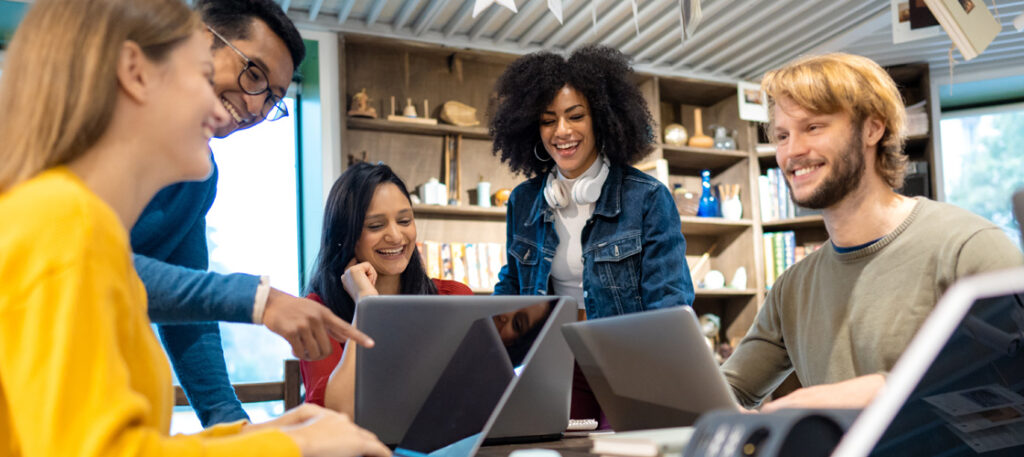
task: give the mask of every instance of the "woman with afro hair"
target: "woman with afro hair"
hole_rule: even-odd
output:
[[[632,71],[628,59],[615,49],[592,45],[575,51],[567,58],[544,51],[523,56],[511,64],[496,83],[497,103],[488,129],[493,139],[493,150],[512,171],[530,178],[513,190],[507,206],[507,264],[501,270],[495,295],[558,295],[575,297],[583,317],[598,318],[667,307],[692,305],[694,291],[685,258],[685,241],[681,232],[680,219],[669,190],[656,179],[630,166],[651,153],[653,138],[650,113],[640,92],[630,79]],[[581,403],[579,388],[574,388],[573,418],[598,417]]]

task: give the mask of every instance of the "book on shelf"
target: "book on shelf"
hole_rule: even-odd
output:
[[[432,278],[442,278],[441,253],[441,244],[435,241],[425,241],[422,243],[423,247],[420,251],[427,275]]]
[[[504,250],[502,245],[498,243],[470,242],[440,242],[427,240],[422,242],[421,253],[428,277],[442,279],[459,281],[474,289],[490,289],[498,282],[498,275],[504,263]]]
[[[765,281],[766,287],[770,288],[773,284],[776,277],[775,269],[773,239],[771,233],[767,232],[763,234],[763,246]]]
[[[621,432],[610,434],[593,436],[591,453],[609,456],[644,457],[675,456],[681,455],[693,434],[693,427],[674,427],[669,428]]]
[[[441,243],[440,255],[441,275],[438,279],[450,280],[454,280],[454,275],[452,257],[452,253],[450,243]]]
[[[489,266],[488,271],[489,277],[488,284],[492,287],[499,281],[499,274],[503,266],[506,265],[506,252],[502,245],[495,243],[486,243],[488,250],[488,258]]]
[[[479,270],[477,252],[477,245],[474,243],[465,243],[465,252],[466,280],[465,284],[469,285],[472,289],[478,289],[482,286],[479,280]]]
[[[987,48],[1001,30],[1001,23],[995,19],[983,0],[923,0],[965,60],[969,61],[976,57]]]
[[[452,242],[450,244],[453,269],[453,280],[469,285],[467,268],[466,267],[466,261],[465,244],[460,242]]]
[[[814,242],[797,245],[795,231],[784,231],[782,232],[764,232],[763,237],[765,260],[765,283],[767,288],[771,288],[784,271],[821,247],[823,242]]]
[[[766,169],[766,174],[758,177],[758,182],[762,219],[766,221],[773,221],[820,214],[820,211],[805,208],[795,205],[791,198],[789,189],[781,169],[777,168]]]

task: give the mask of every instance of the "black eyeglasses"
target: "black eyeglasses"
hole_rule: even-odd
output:
[[[207,26],[208,30],[241,57],[245,64],[238,77],[238,83],[243,92],[250,95],[259,95],[267,92],[267,96],[261,111],[261,116],[268,121],[275,121],[288,116],[288,110],[283,100],[271,91],[268,78],[265,71],[257,65],[242,52],[211,27]]]

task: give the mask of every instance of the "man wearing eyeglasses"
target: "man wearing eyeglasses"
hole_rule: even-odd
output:
[[[316,302],[292,296],[270,286],[269,278],[243,274],[222,275],[208,271],[205,217],[216,196],[217,166],[206,181],[175,184],[157,193],[130,232],[136,268],[147,289],[150,318],[158,324],[159,333],[180,382],[203,426],[247,418],[228,379],[217,321],[261,324],[288,340],[296,357],[315,361],[331,353],[329,336],[341,341],[351,337],[359,344],[372,344],[369,339]],[[208,28],[214,60],[214,89],[233,120],[214,134],[221,138],[266,120],[274,121],[289,115],[282,99],[305,52],[300,35],[283,11],[271,0],[199,0],[195,4]],[[254,223],[271,214],[252,214]]]

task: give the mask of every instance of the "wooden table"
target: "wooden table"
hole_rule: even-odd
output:
[[[593,457],[593,454],[589,452],[592,446],[590,438],[584,437],[569,437],[554,441],[488,446],[484,446],[480,448],[476,455],[483,457],[502,457],[507,456],[513,451],[520,449],[530,449],[539,448],[556,450],[564,457]]]

